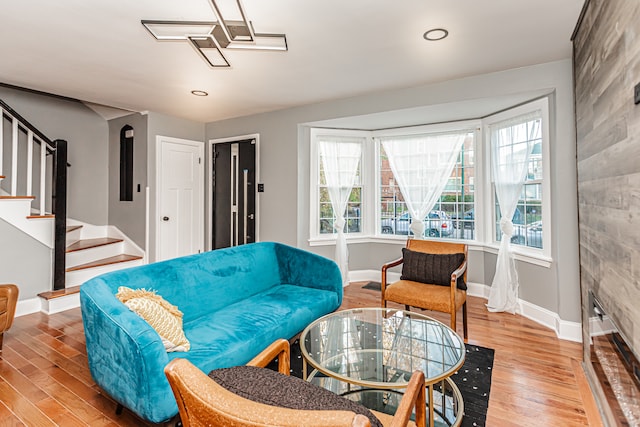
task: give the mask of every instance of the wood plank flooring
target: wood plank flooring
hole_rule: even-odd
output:
[[[150,426],[125,409],[120,416],[115,414],[116,404],[102,393],[92,380],[88,369],[81,316],[79,308],[49,316],[39,313],[16,318],[11,330],[5,334],[3,350],[0,359],[0,426]],[[487,426],[601,426],[591,395],[580,368],[581,345],[557,339],[552,331],[518,315],[486,312],[484,299],[469,297],[469,343],[496,349],[487,422]],[[341,309],[379,305],[379,291],[362,289],[363,283],[353,283],[345,289],[344,302]],[[439,313],[425,312],[430,315],[448,324],[448,317]],[[462,331],[461,320],[458,325],[458,333]]]

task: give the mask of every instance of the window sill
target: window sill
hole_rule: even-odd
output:
[[[550,268],[553,261],[552,258],[547,256],[542,253],[534,252],[533,250],[529,251],[519,248],[512,244],[512,248],[514,253],[514,258],[518,261],[526,262],[532,264],[548,268]],[[498,255],[499,246],[494,244],[495,245],[484,245],[482,249],[486,252]]]
[[[525,250],[512,246],[514,250],[514,256],[516,260],[543,267],[550,269],[553,259],[541,253]],[[379,236],[353,235],[347,237],[347,243],[350,244],[354,243],[358,244],[363,243],[379,243],[400,245],[402,246],[406,245],[407,236],[393,236],[383,237]],[[485,244],[475,241],[466,241],[469,251],[481,251],[497,255],[499,246],[495,244]],[[309,246],[313,247],[320,246],[334,246],[336,241],[335,236],[329,237],[319,237],[308,240]],[[451,240],[443,239],[442,241],[458,243],[465,242],[460,240]]]

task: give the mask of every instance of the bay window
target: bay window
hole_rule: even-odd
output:
[[[510,241],[517,251],[536,257],[542,255],[549,256],[548,245],[549,182],[548,171],[548,100],[543,98],[482,119],[385,130],[363,131],[311,128],[310,240],[312,244],[335,240],[335,214],[332,207],[318,147],[323,138],[361,144],[361,158],[343,217],[346,221],[343,230],[348,238],[403,241],[421,227],[411,224],[423,214],[424,238],[467,241],[476,245],[496,247],[502,236],[500,207],[496,195],[496,186],[492,176],[493,163],[514,157],[492,155],[494,149],[506,153],[526,149],[526,171],[512,219],[514,231]],[[449,162],[447,167],[435,173],[434,158],[443,163]],[[423,205],[421,211],[406,198],[408,193]],[[404,165],[393,165],[389,158],[395,155],[403,159]],[[449,145],[451,149],[442,149],[447,138],[457,138],[457,142]],[[492,139],[501,143],[492,145]]]

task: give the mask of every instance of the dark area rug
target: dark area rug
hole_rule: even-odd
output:
[[[379,282],[373,281],[369,281],[367,284],[362,287],[364,289],[381,291],[381,283]]]
[[[463,397],[465,409],[465,413],[461,427],[482,427],[486,425],[486,420],[489,398],[494,355],[495,350],[475,345],[465,344],[466,350],[465,362],[461,369],[451,377],[458,387]],[[291,375],[302,378],[302,357],[299,343],[297,339],[291,346]],[[277,364],[275,360],[269,367],[277,371]]]
[[[461,426],[466,427],[485,426],[490,392],[492,372],[495,350],[475,345],[465,344],[466,350],[465,362],[461,369],[451,377],[458,387],[463,397],[465,408],[465,414]]]

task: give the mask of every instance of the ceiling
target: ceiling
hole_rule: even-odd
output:
[[[3,2],[0,18],[0,82],[130,111],[153,111],[203,122],[208,122],[385,90],[409,87],[569,58],[571,54],[570,38],[585,0],[403,0],[394,2],[383,0],[243,0],[244,8],[257,33],[285,33],[289,51],[225,50],[231,68],[211,68],[186,41],[156,41],[141,24],[141,20],[215,21],[209,0],[120,0],[98,1],[76,0],[13,0]],[[450,37],[438,42],[425,41],[422,33],[431,28],[447,28]],[[191,94],[192,89],[209,92],[208,97],[197,97]],[[104,115],[117,114],[117,110],[103,109]]]

